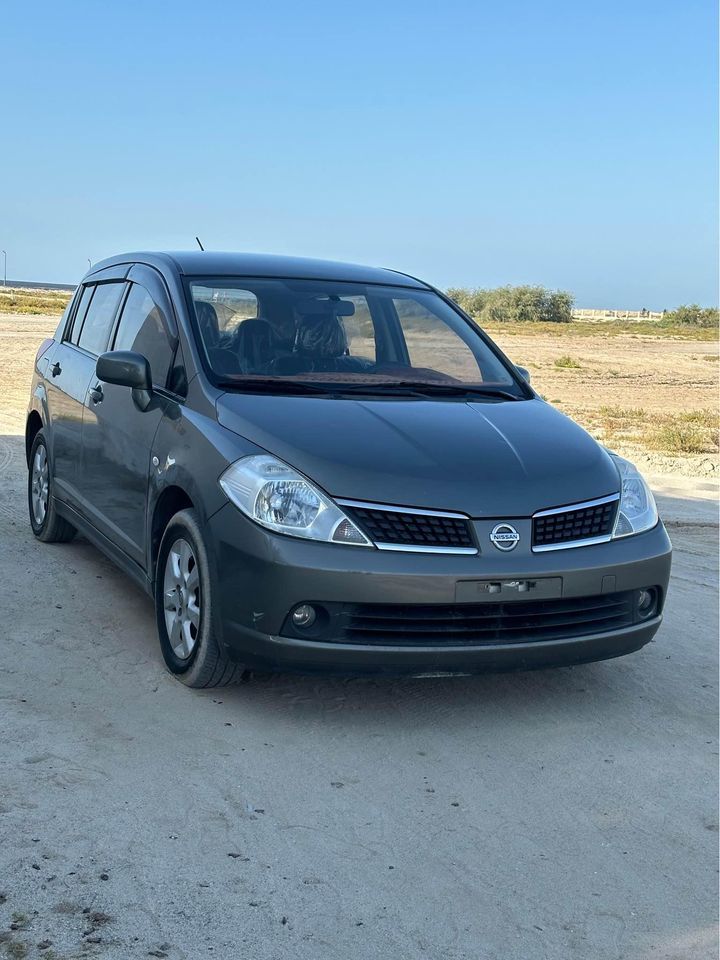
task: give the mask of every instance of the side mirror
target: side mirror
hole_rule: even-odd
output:
[[[524,380],[529,384],[531,380],[531,376],[529,370],[526,368],[516,365],[516,370]]]
[[[113,351],[102,354],[98,359],[96,366],[96,373],[99,380],[109,383],[132,388],[133,399],[141,410],[146,410],[150,403],[152,395],[152,376],[149,362],[146,357],[138,353],[130,351]]]

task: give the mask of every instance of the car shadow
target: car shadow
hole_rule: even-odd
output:
[[[560,705],[574,713],[602,689],[610,693],[615,679],[603,664],[588,664],[583,666],[450,677],[342,677],[283,674],[253,676],[247,681],[223,691],[224,700],[241,714],[273,712],[275,720],[284,715],[296,722],[300,715],[306,720],[338,718],[343,725],[356,724],[364,725],[369,717],[389,724],[399,718],[406,729],[408,712],[420,726],[429,722],[435,726],[448,722],[453,725],[471,716],[515,718],[540,714],[551,708],[555,713]]]

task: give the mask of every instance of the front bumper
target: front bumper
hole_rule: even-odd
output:
[[[503,554],[488,543],[477,556],[453,556],[394,552],[314,542],[275,535],[254,524],[229,503],[209,519],[207,531],[213,566],[214,606],[219,615],[216,625],[225,649],[232,658],[257,669],[390,674],[461,673],[530,668],[605,659],[633,652],[651,640],[660,625],[671,565],[671,544],[662,523],[644,534],[612,542],[566,550],[533,553],[527,548]],[[476,581],[560,578],[561,598],[590,597],[656,586],[659,592],[659,605],[653,618],[615,630],[558,638],[508,643],[409,645],[344,643],[328,638],[320,641],[282,635],[287,615],[299,603],[450,605],[465,602],[470,594],[466,586]]]

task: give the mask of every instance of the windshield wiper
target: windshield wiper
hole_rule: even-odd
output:
[[[246,379],[240,377],[236,379],[225,378],[218,383],[221,388],[245,392],[268,392],[288,394],[326,396],[334,397],[353,395],[396,397],[412,397],[422,399],[437,397],[479,398],[484,397],[507,400],[519,400],[524,398],[499,388],[438,382],[427,383],[404,380],[374,383],[370,381],[362,382],[330,382],[316,383],[286,379],[281,377],[250,377]]]
[[[243,378],[232,379],[228,378],[218,381],[218,386],[225,389],[241,391],[272,392],[294,394],[323,395],[335,395],[341,391],[342,385],[326,384],[316,384],[303,381],[296,381],[285,379],[281,377],[270,377],[264,378],[255,377],[247,379]]]
[[[499,388],[449,383],[423,383],[411,381],[398,381],[394,386],[404,389],[411,388],[414,395],[421,396],[439,396],[486,397],[509,400],[520,400],[525,398]]]

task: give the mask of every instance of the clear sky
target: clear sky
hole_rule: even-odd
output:
[[[192,248],[197,233],[208,248],[288,253],[384,265],[413,273],[444,287],[534,283],[573,291],[579,306],[670,308],[682,302],[717,303],[717,26],[714,0],[551,0],[527,2],[484,0],[247,3],[215,0],[51,2],[4,0],[0,17],[0,247],[8,251],[8,278],[76,283],[92,260],[128,249]]]

